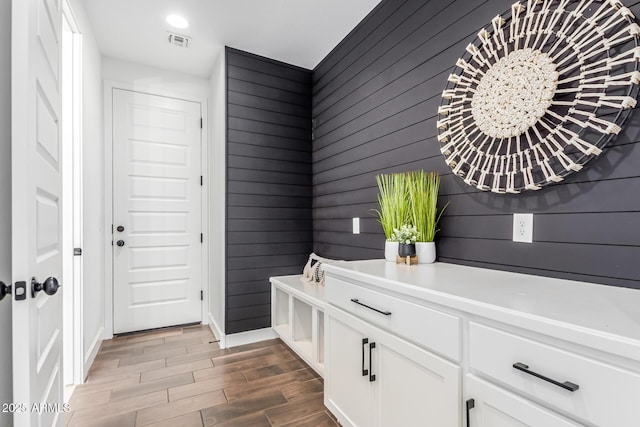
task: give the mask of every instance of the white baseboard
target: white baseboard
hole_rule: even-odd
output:
[[[209,326],[216,339],[218,339],[220,348],[226,348],[226,337],[219,325],[211,313],[208,312]]]
[[[233,347],[262,341],[279,337],[277,334],[271,327],[261,329],[243,332],[234,334],[226,335],[225,340],[226,347]]]
[[[75,385],[68,385],[64,387],[64,401],[65,403],[69,403],[70,400],[77,386],[77,385],[73,384]]]
[[[87,353],[84,358],[83,375],[83,380],[86,380],[89,371],[97,355],[101,345],[104,332],[104,327],[101,327],[98,331]]]

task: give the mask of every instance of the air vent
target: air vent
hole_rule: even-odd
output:
[[[179,47],[187,48],[189,46],[191,42],[191,38],[186,36],[168,32],[168,38],[169,44]]]

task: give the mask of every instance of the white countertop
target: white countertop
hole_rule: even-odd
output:
[[[302,299],[307,299],[319,306],[324,306],[325,295],[324,295],[325,287],[315,283],[303,279],[300,274],[296,275],[270,277],[270,283],[282,284],[286,286],[294,293]]]
[[[425,264],[410,266],[379,260],[349,262],[325,266],[325,271],[331,276],[352,279],[396,293],[406,295],[474,314],[526,328],[562,339],[596,348],[635,360],[640,362],[640,290],[608,286],[443,263]]]

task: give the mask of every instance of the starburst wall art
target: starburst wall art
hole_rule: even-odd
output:
[[[561,181],[571,173],[581,170],[588,161],[599,155],[612,137],[619,133],[631,109],[635,107],[638,92],[640,51],[639,43],[640,29],[632,12],[618,0],[530,0],[513,4],[509,10],[493,19],[490,26],[480,31],[474,41],[467,46],[465,55],[457,61],[442,96],[437,125],[440,148],[449,167],[468,184],[484,191],[499,193],[519,193],[524,190],[537,190],[548,184]]]

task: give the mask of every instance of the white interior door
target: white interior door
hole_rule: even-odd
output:
[[[201,321],[201,229],[201,105],[194,102],[118,89],[113,89],[113,184],[114,334]]]
[[[61,131],[60,127],[61,107],[60,80],[61,8],[58,0],[12,0],[12,280],[14,284],[13,294],[13,400],[17,405],[14,420],[15,427],[48,426],[62,426],[63,394],[62,371],[62,292],[54,292],[62,271],[61,248]],[[47,293],[40,291],[32,295],[32,278],[46,287]]]

